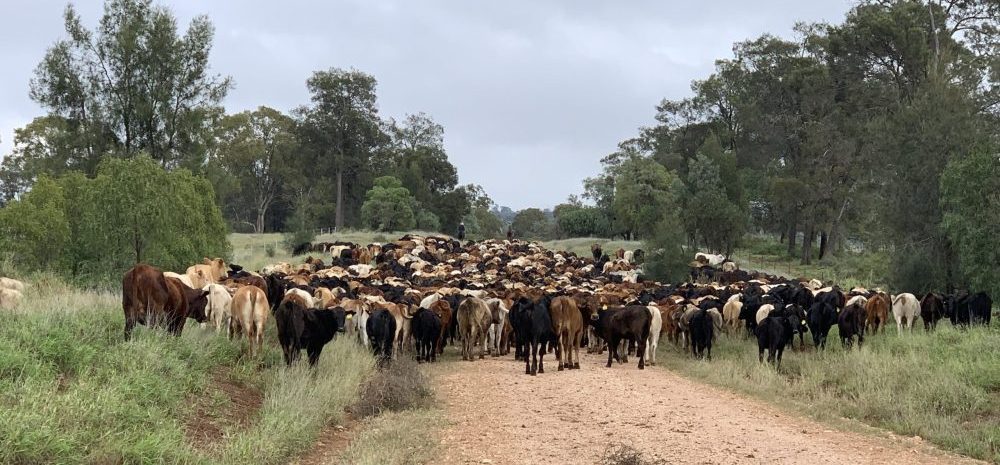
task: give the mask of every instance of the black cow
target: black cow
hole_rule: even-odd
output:
[[[613,307],[591,312],[589,321],[601,338],[608,343],[608,359],[606,367],[612,367],[612,359],[619,359],[618,350],[622,341],[631,340],[636,342],[636,352],[639,358],[638,369],[644,369],[645,363],[645,347],[648,339],[652,317],[646,306],[627,306],[625,307]],[[707,324],[711,325],[710,317]]]
[[[852,346],[854,336],[857,336],[859,349],[863,342],[866,316],[865,308],[858,303],[854,303],[844,308],[839,314],[838,319],[838,328],[843,345],[848,349]]]
[[[371,314],[366,324],[366,331],[373,353],[378,359],[380,364],[384,365],[391,359],[396,328],[396,323],[395,319],[389,311],[385,309],[379,309]]]
[[[992,309],[992,300],[985,292],[980,292],[975,294],[970,294],[950,295],[945,302],[945,313],[949,318],[953,325],[960,326],[966,326],[970,324],[977,324],[990,325]]]
[[[705,357],[711,361],[711,353],[713,333],[714,329],[712,320],[707,311],[699,308],[691,317],[688,330],[691,341],[692,354],[696,357]]]
[[[305,308],[294,300],[284,300],[275,312],[275,320],[278,331],[279,342],[282,347],[286,364],[290,365],[300,357],[300,352],[304,347],[307,351],[310,367],[315,366],[324,346],[334,338],[338,332],[343,333],[345,329],[346,315],[343,308],[325,309],[314,310]]]
[[[266,295],[271,307],[272,313],[276,311],[283,299],[286,291],[290,286],[290,282],[284,279],[286,275],[282,273],[276,273],[265,276],[266,288]]]
[[[784,348],[792,339],[793,328],[788,317],[782,315],[772,316],[765,317],[758,325],[757,329],[758,351],[759,360],[762,364],[764,360],[764,351],[768,350],[768,362],[773,363],[779,369]]]
[[[811,306],[807,316],[807,322],[810,330],[811,330],[814,343],[817,348],[824,349],[829,331],[833,325],[837,323],[838,319],[838,315],[836,309],[828,303],[824,302],[816,302]]]
[[[411,327],[414,339],[416,343],[416,359],[419,363],[421,360],[431,362],[436,361],[436,352],[435,347],[438,337],[440,336],[442,323],[440,317],[432,311],[422,308],[418,308],[412,315]]]
[[[793,350],[795,349],[794,344],[795,335],[799,335],[800,347],[803,351],[805,347],[804,340],[804,333],[808,332],[806,317],[806,313],[803,307],[796,303],[785,304],[783,313],[790,325],[792,333],[787,342],[792,345]]]
[[[930,331],[936,328],[938,321],[945,316],[944,303],[940,296],[932,292],[927,292],[920,301],[921,313],[921,317],[924,323],[925,331]]]
[[[525,373],[533,376],[539,373],[544,373],[543,359],[550,342],[554,344],[557,339],[553,329],[549,308],[551,297],[544,296],[534,303],[528,297],[521,297],[515,302],[514,307],[510,312],[511,324],[517,335],[517,342],[525,361]]]

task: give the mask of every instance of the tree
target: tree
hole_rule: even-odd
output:
[[[384,176],[376,179],[372,188],[366,195],[366,199],[361,209],[362,222],[368,227],[376,230],[389,232],[393,231],[408,230],[414,228],[417,220],[415,211],[417,207],[416,201],[398,179],[390,176]]]
[[[690,162],[688,170],[687,193],[685,201],[684,220],[688,235],[694,244],[705,244],[710,250],[730,255],[745,231],[745,215],[743,210],[729,199],[720,179],[719,169],[706,155],[700,154]]]
[[[234,211],[248,211],[253,213],[253,232],[262,233],[265,229],[265,217],[280,191],[283,178],[288,171],[288,164],[299,148],[294,130],[294,120],[276,110],[266,107],[260,107],[254,111],[248,111],[224,117],[217,131],[218,146],[215,155],[221,167],[234,178],[238,188],[228,193],[226,203],[235,203]]]
[[[1000,295],[1000,287],[995,276],[995,265],[1000,262],[1000,253],[996,246],[1000,241],[1000,198],[997,194],[1000,190],[1000,163],[996,151],[980,150],[968,156],[954,159],[948,165],[941,178],[942,208],[944,212],[942,226],[958,259],[958,279],[948,284],[959,284],[974,291],[986,291],[994,296]]]
[[[514,218],[511,226],[517,235],[521,237],[533,239],[547,239],[551,233],[552,226],[550,220],[543,211],[537,208],[527,208],[518,212]]]
[[[659,222],[663,220],[670,204],[675,201],[672,189],[676,179],[666,168],[647,157],[630,157],[613,171],[616,178],[613,206],[615,229],[628,237],[642,236],[651,233]]]
[[[610,233],[611,226],[608,218],[601,210],[595,207],[581,207],[569,210],[557,215],[557,223],[561,232],[567,237],[607,237]]]
[[[346,218],[353,219],[365,198],[371,158],[388,140],[378,115],[375,77],[359,71],[333,68],[326,71],[316,71],[307,81],[307,86],[311,94],[312,106],[300,108],[297,112],[301,121],[301,139],[304,149],[310,152],[311,164],[316,174],[332,180],[335,187],[334,221],[337,228],[342,228]]]
[[[57,270],[70,263],[66,251],[71,238],[69,223],[65,214],[67,202],[62,188],[52,179],[42,176],[35,184],[32,190],[20,200],[12,202],[0,210],[0,251],[0,259],[9,260],[20,270]]]
[[[221,103],[231,86],[230,78],[210,74],[208,63],[214,29],[206,16],[194,17],[183,36],[178,34],[176,18],[169,9],[153,5],[151,0],[108,0],[98,27],[94,31],[87,30],[71,4],[65,10],[65,28],[69,37],[58,41],[50,48],[37,68],[31,83],[31,98],[56,117],[64,119],[63,131],[81,138],[49,137],[48,142],[54,145],[53,152],[74,151],[86,157],[85,164],[93,169],[108,147],[128,157],[144,152],[165,166],[201,166],[210,136],[210,121],[221,112]],[[69,147],[59,148],[58,143],[66,143]]]

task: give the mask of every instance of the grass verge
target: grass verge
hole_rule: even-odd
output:
[[[362,420],[359,432],[341,458],[342,464],[375,465],[387,464],[394,465],[433,463],[440,440],[437,433],[445,424],[444,414],[438,409],[427,407],[388,413]]]
[[[935,334],[919,330],[899,336],[894,328],[885,333],[869,336],[861,350],[848,351],[841,348],[835,327],[831,332],[827,350],[820,354],[809,345],[804,353],[786,350],[780,370],[758,363],[756,342],[742,337],[721,336],[713,348],[712,362],[697,361],[670,344],[660,345],[666,353],[662,359],[665,366],[691,377],[748,394],[807,414],[821,420],[851,419],[908,436],[920,436],[946,449],[977,458],[1000,463],[1000,361],[995,350],[1000,344],[1000,328],[977,328],[963,331],[943,323]]]
[[[373,370],[373,358],[344,337],[327,347],[317,370],[311,371],[301,365],[286,370],[275,342],[273,322],[268,328],[266,349],[258,359],[248,360],[243,342],[232,342],[191,322],[180,338],[141,328],[130,342],[123,341],[120,298],[116,293],[78,290],[41,275],[27,280],[30,284],[18,312],[5,314],[0,328],[0,463],[32,464],[153,463],[235,463],[282,464],[310,447],[324,423],[337,420],[356,396],[359,383]],[[188,438],[185,428],[201,399],[213,409],[226,409],[230,401],[212,381],[222,371],[231,382],[249,385],[263,392],[263,402],[246,425],[223,425],[224,433],[219,444],[209,448],[200,447]]]
[[[742,247],[734,252],[733,258],[739,265],[741,269],[762,271],[772,274],[796,278],[819,279],[825,282],[831,282],[847,289],[856,286],[860,286],[868,288],[881,287],[885,289],[889,288],[885,277],[889,276],[889,254],[878,252],[854,253],[846,251],[837,256],[828,257],[823,260],[814,259],[811,265],[800,265],[800,257],[786,254],[786,244],[779,243],[777,239],[769,236],[747,236]],[[818,247],[814,252],[814,257],[818,257]]]

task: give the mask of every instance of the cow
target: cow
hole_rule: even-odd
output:
[[[13,310],[18,306],[23,297],[23,295],[21,291],[14,289],[4,288],[0,288],[0,309],[7,310]]]
[[[657,306],[650,305],[646,308],[650,311],[651,320],[650,325],[649,337],[646,346],[646,359],[648,365],[655,365],[659,339],[663,329],[663,316],[660,310]]]
[[[610,307],[601,310],[591,309],[590,324],[596,328],[598,334],[608,343],[609,352],[606,367],[612,367],[612,358],[620,358],[618,352],[622,341],[629,340],[636,341],[636,353],[639,357],[638,369],[645,369],[645,346],[649,336],[652,317],[648,308],[644,306],[633,305],[622,307]]]
[[[536,302],[527,297],[523,296],[516,301],[510,314],[512,326],[525,361],[525,374],[533,376],[544,372],[543,358],[547,351],[548,343],[556,343],[556,336],[554,332],[549,308],[551,300],[549,296],[542,296]]]
[[[583,323],[582,316],[574,300],[566,295],[553,298],[549,306],[550,320],[557,340],[556,353],[558,360],[558,371],[565,369],[579,369],[579,348],[583,335]]]
[[[717,340],[719,334],[721,334],[724,328],[723,318],[718,308],[713,307],[705,309],[712,322],[713,326],[713,342]]]
[[[20,281],[16,280],[12,278],[4,277],[0,277],[0,289],[6,289],[15,290],[23,293],[25,288],[24,284]]]
[[[429,309],[439,317],[441,324],[440,333],[436,340],[435,348],[438,354],[443,354],[444,348],[444,344],[447,334],[448,328],[450,327],[452,319],[454,318],[452,310],[448,302],[443,300],[439,300],[430,305]]]
[[[230,338],[238,338],[245,333],[249,343],[250,356],[253,357],[255,353],[259,353],[263,345],[264,330],[269,313],[268,301],[265,293],[255,286],[245,286],[240,288],[234,293],[231,305]]]
[[[487,331],[487,344],[489,352],[493,357],[500,356],[500,341],[503,329],[509,313],[509,310],[503,300],[496,298],[485,300],[491,312],[491,323]]]
[[[297,299],[284,299],[274,313],[279,342],[282,348],[286,364],[290,365],[299,358],[303,348],[307,350],[308,359],[310,367],[315,366],[325,345],[336,337],[337,333],[345,333],[346,321],[346,313],[343,308],[338,307],[331,309],[312,309],[304,307]]]
[[[974,294],[968,294],[950,295],[945,301],[945,314],[955,326],[966,326],[970,324],[978,324],[989,325],[991,320],[992,306],[992,301],[988,294],[982,292]]]
[[[381,366],[387,364],[392,357],[396,331],[396,320],[387,309],[378,309],[373,312],[367,320],[365,324],[365,332],[370,343],[372,351]]]
[[[864,302],[855,302],[842,309],[838,316],[838,327],[842,343],[845,348],[850,348],[853,344],[853,340],[856,335],[859,349],[863,343],[864,338],[865,318]]]
[[[484,358],[486,347],[487,332],[492,322],[492,316],[488,305],[482,299],[475,297],[467,297],[460,303],[456,312],[459,333],[462,344],[462,352],[463,360],[475,361],[475,348],[482,346],[478,355],[480,359]]]
[[[603,250],[599,244],[596,243],[591,245],[591,250],[594,261],[596,262],[600,261],[601,258],[603,254]]]
[[[691,316],[689,323],[689,331],[691,343],[692,355],[698,358],[704,357],[711,361],[711,351],[714,331],[713,330],[714,323],[708,311],[699,308],[695,310]]]
[[[829,331],[832,326],[838,322],[838,315],[836,309],[827,302],[814,302],[807,314],[807,322],[813,338],[814,344],[817,348],[824,349]]]
[[[759,325],[763,320],[769,316],[771,312],[775,309],[774,305],[770,304],[762,304],[758,309],[755,315],[754,320],[756,325]]]
[[[166,278],[159,269],[145,264],[137,264],[123,275],[122,284],[122,298],[125,321],[124,335],[126,340],[131,339],[131,333],[136,323],[143,324],[153,327],[163,326],[174,335],[179,336],[188,317],[193,318],[200,323],[206,321],[205,308],[207,301],[207,293],[200,289],[191,289],[175,278]]]
[[[932,292],[927,292],[920,301],[920,315],[925,327],[925,331],[930,331],[936,328],[937,323],[944,315],[944,304],[942,299],[939,295]]]
[[[896,321],[898,332],[902,333],[904,326],[907,330],[911,330],[916,317],[920,314],[920,307],[919,302],[913,294],[909,293],[902,293],[892,297],[892,311]]]
[[[164,277],[169,278],[174,278],[179,280],[188,287],[195,288],[195,287],[190,277],[186,274],[180,274],[172,272],[166,271],[168,272],[163,272]],[[202,282],[205,280],[201,280],[198,282]],[[201,286],[202,288],[205,286]]]
[[[231,308],[232,297],[226,287],[219,284],[209,284],[202,289],[207,292],[206,315],[207,319],[212,323],[217,333],[225,330],[228,334],[230,330]]]
[[[873,295],[865,304],[866,318],[866,330],[870,330],[873,333],[878,333],[880,329],[883,329],[888,320],[890,304],[888,296],[884,293],[878,292]]]
[[[210,259],[205,257],[203,263],[190,266],[185,272],[191,282],[190,287],[195,288],[202,288],[208,284],[217,283],[228,276],[228,272],[224,260],[220,258]]]
[[[739,325],[739,318],[740,312],[743,306],[742,298],[742,294],[735,294],[730,297],[724,305],[722,315],[728,332],[735,333]]]
[[[794,343],[795,335],[798,335],[800,343],[800,349],[805,350],[804,335],[808,330],[806,318],[807,318],[805,310],[796,302],[791,304],[786,304],[784,310],[784,316],[791,328],[792,332],[787,342],[791,344],[793,351],[795,348]]]
[[[315,300],[313,296],[308,292],[302,289],[296,288],[291,288],[286,291],[283,299],[293,295],[297,297],[305,308],[315,308]]]
[[[442,322],[440,317],[434,311],[423,308],[418,308],[412,315],[412,331],[416,347],[416,359],[418,363],[422,361],[432,362],[436,361],[437,343],[441,336]]]
[[[791,342],[793,329],[788,318],[783,315],[773,315],[765,318],[759,322],[757,328],[758,350],[759,363],[763,363],[765,350],[768,352],[767,361],[775,364],[776,368],[780,368],[781,358],[785,346]]]

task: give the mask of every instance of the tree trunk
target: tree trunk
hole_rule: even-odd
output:
[[[786,232],[787,232],[786,229],[783,228],[781,231],[780,235],[779,242],[783,244],[785,242]]]
[[[826,249],[828,245],[828,235],[827,231],[822,231],[820,235],[820,246],[818,260],[822,261],[825,255]]]
[[[792,222],[788,230],[788,235],[787,252],[789,256],[794,256],[795,252],[797,235],[796,224]]]
[[[804,234],[801,252],[801,265],[807,265],[811,264],[812,256],[812,245],[815,238],[814,227],[812,224],[808,224],[803,232]]]
[[[825,252],[822,256],[835,256],[838,252],[840,237],[839,231],[841,222],[846,210],[850,203],[850,199],[846,198],[843,203],[839,213],[834,219],[830,228],[829,233],[828,241]]]
[[[337,173],[337,188],[336,199],[335,222],[335,226],[339,231],[343,226],[343,168],[339,166]]]

